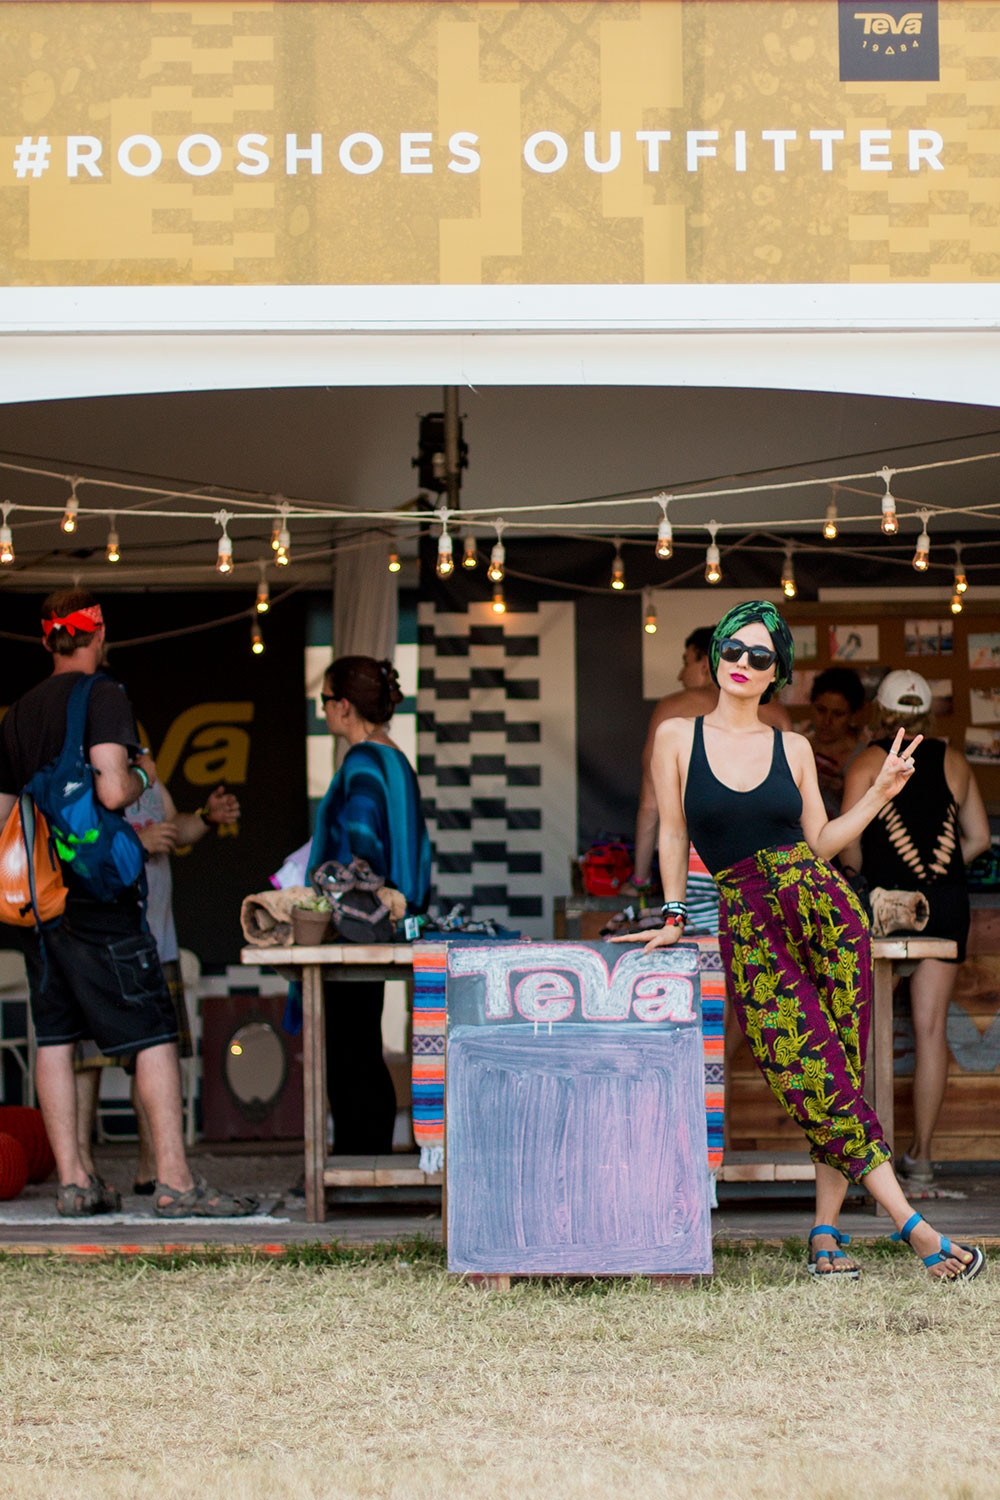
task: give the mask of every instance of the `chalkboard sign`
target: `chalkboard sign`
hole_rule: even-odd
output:
[[[689,943],[654,952],[604,943],[535,943],[527,945],[450,945],[446,956],[448,1263],[452,1271],[494,1274],[686,1274],[712,1271],[698,947]]]

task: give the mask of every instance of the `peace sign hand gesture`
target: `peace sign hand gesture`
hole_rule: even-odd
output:
[[[913,753],[924,737],[916,735],[908,744],[904,753],[900,754],[904,733],[902,726],[897,733],[883,765],[873,785],[873,789],[884,804],[891,800],[902,788],[911,777],[915,769]]]

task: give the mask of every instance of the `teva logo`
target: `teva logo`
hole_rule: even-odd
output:
[[[918,5],[890,1],[877,9],[860,9],[856,0],[839,0],[840,76],[841,81],[926,81],[939,79],[938,0],[930,0]]]
[[[863,23],[865,36],[910,36],[919,37],[922,28],[923,12],[910,12],[897,19],[887,12],[854,12],[854,19]],[[904,42],[900,45],[905,48],[907,44]],[[914,47],[920,45],[914,41]]]

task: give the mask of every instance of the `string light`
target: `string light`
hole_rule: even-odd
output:
[[[223,575],[229,575],[233,570],[233,556],[232,543],[227,530],[228,523],[232,516],[228,511],[222,510],[215,515],[214,519],[221,528],[221,534],[218,541],[216,571]]]
[[[473,534],[469,533],[464,537],[462,567],[471,571],[477,567],[478,561],[478,552],[476,540]]]
[[[963,595],[968,589],[968,582],[961,559],[962,549],[961,543],[955,543],[956,560],[954,574],[954,591],[956,595]]]
[[[454,563],[452,539],[447,530],[448,520],[448,513],[447,508],[443,507],[437,512],[441,522],[442,529],[438,539],[438,551],[436,567],[437,576],[441,578],[447,578],[453,573]]]
[[[624,564],[621,552],[621,538],[615,538],[615,553],[612,564],[611,581],[611,588],[617,591],[622,591],[625,587],[625,575]]]
[[[287,501],[282,500],[279,508],[280,514],[276,532],[276,539],[272,535],[272,546],[275,552],[275,564],[286,568],[291,562],[290,551],[291,541],[288,520],[289,505]]]
[[[670,497],[664,494],[658,497],[662,512],[662,518],[658,525],[655,552],[656,557],[661,560],[668,560],[672,557],[673,549],[673,539],[672,526],[667,514],[667,508]]]
[[[261,655],[265,649],[265,644],[259,623],[256,617],[254,617],[251,624],[251,650],[254,655]]]
[[[494,584],[503,581],[506,556],[504,546],[502,542],[502,535],[506,523],[499,517],[494,523],[496,531],[496,541],[491,550],[490,561],[487,572],[488,577]]]
[[[836,498],[837,486],[832,486],[833,495],[827,506],[822,533],[826,540],[832,541],[837,539],[839,532],[838,522],[839,518],[838,506]]]
[[[494,613],[498,615],[502,615],[506,613],[506,605],[503,591],[502,584],[498,583],[494,585],[491,608]]]
[[[657,633],[657,615],[654,603],[651,595],[647,595],[645,614],[643,625],[643,629],[646,634],[653,635]]]
[[[963,607],[963,600],[961,594],[956,590],[951,597],[950,606],[951,612],[955,615],[961,614]]]
[[[277,552],[281,544],[281,534],[286,525],[288,506],[281,494],[277,494],[273,497],[278,507],[278,512],[275,517],[272,525],[271,546],[272,550]]]
[[[73,476],[70,480],[71,488],[71,495],[66,501],[64,513],[60,524],[63,532],[69,536],[76,531],[78,521],[79,503],[76,492],[79,479]]]
[[[2,506],[2,523],[0,523],[0,564],[5,565],[13,564],[15,557],[11,527],[8,523],[9,514],[12,508],[12,503],[4,502]]]
[[[798,590],[795,577],[793,555],[793,549],[792,545],[786,545],[781,580],[781,586],[784,597],[790,600],[796,598]]]
[[[256,612],[260,615],[268,612],[270,608],[270,597],[269,586],[265,574],[265,563],[259,563],[260,574],[255,603]]]
[[[394,545],[391,549],[388,556],[388,571],[392,574],[398,573],[401,569],[401,561],[398,553]]]
[[[115,526],[115,516],[113,512],[109,517],[109,530],[107,536],[105,553],[107,563],[116,564],[121,560],[120,542],[118,533]]]
[[[899,530],[895,499],[891,491],[891,480],[897,471],[884,467],[878,472],[885,485],[885,492],[881,499],[881,531],[888,536],[895,536]]]
[[[712,585],[718,584],[722,577],[720,552],[716,542],[718,523],[713,520],[707,524],[711,540],[706,550],[704,576],[706,582]]]
[[[929,559],[930,541],[927,529],[929,515],[928,511],[921,511],[921,517],[922,529],[918,537],[912,563],[913,568],[919,572],[926,572],[929,566]]]

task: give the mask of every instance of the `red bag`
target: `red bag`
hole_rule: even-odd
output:
[[[584,888],[588,895],[596,897],[613,897],[630,878],[634,867],[633,857],[627,846],[621,843],[600,843],[592,846],[583,856],[580,862]]]

